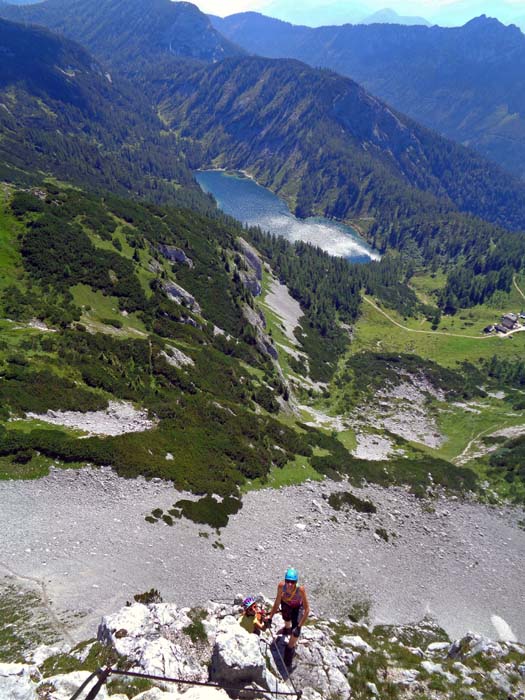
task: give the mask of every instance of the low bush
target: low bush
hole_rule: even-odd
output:
[[[328,502],[333,509],[338,511],[347,508],[351,508],[361,513],[367,513],[372,514],[377,512],[376,506],[370,501],[365,499],[361,499],[350,492],[336,492],[329,495]]]
[[[0,379],[0,404],[9,407],[13,413],[22,413],[29,412],[42,413],[48,410],[75,410],[84,412],[103,409],[107,407],[107,399],[100,394],[77,385],[72,381],[58,375],[48,370],[34,371],[19,365],[15,366],[11,365]]]

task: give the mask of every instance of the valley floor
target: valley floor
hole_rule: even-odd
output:
[[[34,481],[0,481],[0,508],[3,524],[0,534],[0,582],[43,588],[49,599],[49,609],[65,626],[59,631],[79,639],[94,635],[101,616],[118,608],[137,593],[156,587],[166,600],[193,607],[211,600],[232,599],[236,593],[271,595],[286,566],[297,565],[306,583],[314,611],[323,616],[342,616],[371,604],[370,615],[372,622],[406,622],[419,620],[427,613],[435,616],[454,638],[471,629],[495,638],[507,621],[517,639],[525,640],[525,618],[522,613],[525,585],[521,572],[525,554],[525,532],[522,527],[523,512],[442,498],[422,502],[400,489],[385,490],[374,487],[352,491],[378,506],[374,516],[332,509],[325,498],[333,491],[348,489],[345,483],[323,482],[247,493],[242,509],[220,535],[209,528],[179,519],[173,527],[145,522],[144,517],[155,507],[168,508],[180,495],[162,481],[124,480],[110,470],[54,471],[47,477]]]

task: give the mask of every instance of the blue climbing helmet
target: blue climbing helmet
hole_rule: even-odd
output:
[[[286,581],[297,582],[298,580],[298,573],[296,569],[292,567],[291,567],[286,570],[285,577],[284,577]]]
[[[256,601],[253,597],[249,596],[244,599],[242,603],[244,610],[248,610]]]

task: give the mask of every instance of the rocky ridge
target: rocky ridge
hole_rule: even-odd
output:
[[[282,662],[282,638],[273,636],[283,622],[278,614],[274,620],[274,627],[260,638],[247,632],[238,625],[241,595],[230,603],[209,602],[204,608],[180,608],[171,603],[129,604],[116,613],[103,618],[98,629],[98,639],[80,644],[71,649],[40,647],[22,663],[0,664],[0,697],[21,700],[67,700],[89,676],[88,659],[94,668],[109,665],[118,669],[197,682],[211,682],[215,687],[188,687],[164,682],[137,693],[135,685],[121,682],[121,677],[113,675],[98,697],[116,700],[200,700],[233,697],[248,689],[254,698],[274,698],[276,691],[290,693],[301,691],[304,700],[339,699],[374,697],[410,698],[416,695],[437,700],[447,698],[525,698],[525,645],[512,642],[495,642],[473,632],[451,642],[444,631],[429,617],[416,624],[400,626],[385,625],[373,627],[353,622],[312,618],[303,630],[290,676]],[[270,600],[259,599],[269,607]]]

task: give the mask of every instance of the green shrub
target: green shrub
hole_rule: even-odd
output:
[[[0,404],[10,407],[13,412],[30,412],[41,413],[50,410],[76,410],[85,412],[107,408],[107,399],[100,394],[88,390],[79,386],[72,381],[47,370],[36,371],[28,369],[23,366],[11,364],[10,368],[4,373],[0,386]]]
[[[200,608],[196,608],[189,611],[188,615],[192,621],[190,624],[182,629],[183,632],[188,635],[194,644],[198,644],[200,642],[204,642],[207,640],[207,636],[203,622],[206,618],[207,614],[206,610]]]
[[[178,501],[174,504],[175,508],[180,509],[181,514],[188,519],[196,523],[206,524],[213,528],[218,529],[226,526],[228,522],[229,516],[238,512],[242,506],[241,500],[237,498],[227,496],[220,502],[208,495],[196,501],[192,501],[183,499]]]
[[[164,602],[160,593],[157,589],[153,588],[148,591],[134,595],[134,601],[146,605],[160,603]]]
[[[123,327],[123,323],[120,319],[108,318],[104,318],[100,320],[103,324],[112,326],[115,328],[120,329]]]
[[[330,494],[328,501],[330,506],[336,510],[341,510],[346,507],[349,507],[361,513],[376,513],[378,508],[370,501],[365,499],[361,499],[350,492],[337,492]]]

